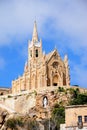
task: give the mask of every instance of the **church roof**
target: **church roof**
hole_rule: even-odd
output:
[[[55,49],[54,50],[50,52],[50,53],[46,55],[46,61],[48,62],[54,53],[58,51]]]

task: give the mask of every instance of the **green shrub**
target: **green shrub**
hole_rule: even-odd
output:
[[[59,108],[53,108],[52,114],[52,118],[56,124],[57,125],[57,129],[59,130],[60,128],[60,124],[66,123],[65,122],[65,108],[62,106],[57,107]]]
[[[69,90],[72,98],[77,98],[78,94],[80,93],[79,88],[73,89],[75,88],[70,88]]]
[[[40,130],[39,127],[39,125],[37,121],[33,119],[30,119],[26,122],[27,126],[27,130]]]
[[[62,87],[58,87],[58,92],[65,92],[65,89]]]
[[[8,119],[6,123],[6,126],[13,129],[14,128],[16,128],[16,120],[14,119]]]
[[[74,98],[70,100],[70,105],[82,105],[87,104],[87,94],[81,94],[79,93],[76,98],[75,96]]]
[[[9,95],[8,94],[8,98],[11,98],[13,96]]]
[[[37,94],[37,92],[38,91],[34,90],[35,97]]]
[[[21,118],[19,117],[15,118],[11,118],[6,121],[6,126],[13,129],[17,130],[17,125],[22,127],[24,124]]]

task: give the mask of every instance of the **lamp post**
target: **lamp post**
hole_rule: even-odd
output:
[[[50,130],[50,116],[49,118],[49,130]]]
[[[48,121],[49,125],[49,130],[50,130],[50,106],[48,106],[48,111],[49,115],[48,113],[49,123]]]

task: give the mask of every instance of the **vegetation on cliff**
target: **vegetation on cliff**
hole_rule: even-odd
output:
[[[75,89],[71,89],[72,93],[72,97],[71,95],[72,98],[70,100],[69,105],[82,105],[87,104],[87,93],[80,93],[79,88]]]
[[[73,89],[75,88],[71,88],[66,90],[63,88],[58,88],[58,92],[62,93],[66,93],[66,96],[69,92],[70,96],[70,97],[68,101],[68,104],[65,105],[81,105],[87,104],[87,93],[83,92],[85,93],[81,93],[79,89],[80,88]],[[60,124],[66,123],[65,122],[65,106],[64,107],[62,100],[60,105],[60,103],[56,103],[53,108],[52,113],[52,120],[54,120],[56,124],[58,130],[59,128],[60,130]]]
[[[39,127],[39,123],[35,120],[37,119],[31,118],[30,117],[26,115],[27,116],[21,116],[15,115],[11,118],[8,118],[4,125],[5,125],[6,130],[10,129],[11,130],[22,130],[20,129],[29,130],[40,130]]]
[[[60,106],[57,104],[56,104],[53,109],[52,114],[52,119],[55,123],[57,127],[58,130],[60,128],[60,124],[63,124],[65,121],[65,110],[64,106]]]
[[[13,118],[15,117],[11,118],[10,118],[6,121],[5,125],[8,129],[9,128],[17,130],[17,126],[22,127],[24,126],[24,122],[23,122],[21,117]]]

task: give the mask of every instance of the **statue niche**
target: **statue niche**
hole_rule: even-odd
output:
[[[43,99],[43,107],[46,108],[48,104],[48,99],[46,95]]]

